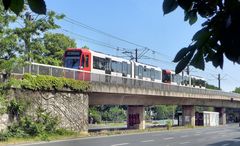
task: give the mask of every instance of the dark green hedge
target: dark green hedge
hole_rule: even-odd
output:
[[[88,82],[65,78],[49,76],[45,75],[38,75],[24,74],[22,80],[19,80],[14,78],[10,79],[9,83],[9,86],[19,88],[34,90],[58,90],[56,91],[63,90],[67,90],[78,91],[82,92],[86,91],[90,88],[90,84]]]

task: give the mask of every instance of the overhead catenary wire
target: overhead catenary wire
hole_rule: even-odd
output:
[[[117,36],[111,34],[104,31],[98,29],[86,24],[81,22],[78,20],[71,18],[70,17],[65,15],[66,16],[62,19],[65,21],[74,25],[79,26],[81,27],[89,30],[106,36],[123,42],[139,47],[141,47],[137,49],[139,50],[143,50],[141,49],[145,50],[145,48],[147,48],[151,51],[162,56],[165,56],[167,58],[172,58],[168,55],[167,55],[155,50],[156,49],[152,49],[144,45],[130,41]],[[48,11],[53,11],[50,9],[48,9]],[[135,49],[130,49],[133,50]]]
[[[66,29],[61,28],[62,31],[69,33],[78,37],[85,41],[98,45],[106,47],[119,51],[119,50],[121,51],[125,51],[126,49],[122,47],[116,47],[110,44],[108,44],[104,42],[99,41],[83,35],[81,35],[77,33],[70,31]]]
[[[67,16],[64,16],[66,17],[62,20],[65,20],[67,22],[81,27],[92,31],[106,36],[120,41],[133,45],[134,45],[143,49],[143,51],[147,48],[148,50],[152,50],[151,51],[163,56],[168,57],[166,58],[171,58],[171,57],[160,52],[150,48],[141,44],[135,43],[133,42],[119,37],[103,31],[95,28],[86,24],[83,23],[77,20],[71,18]]]
[[[121,38],[108,33],[95,28],[91,26],[85,24],[79,21],[78,21],[66,16],[63,20],[64,20],[75,25],[77,25],[87,29],[101,34],[117,40],[128,43],[129,44],[130,44],[143,48],[145,48],[145,46],[129,41],[125,39],[123,39]]]

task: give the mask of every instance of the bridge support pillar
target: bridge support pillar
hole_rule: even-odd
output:
[[[226,123],[226,109],[221,107],[215,107],[215,112],[219,112],[219,125],[225,125]]]
[[[184,126],[188,125],[195,126],[195,107],[192,105],[183,105],[182,108],[182,121]]]
[[[130,105],[128,106],[127,115],[127,128],[130,129],[145,129],[145,117],[144,112],[145,114],[144,106],[140,105],[134,106],[136,105]]]

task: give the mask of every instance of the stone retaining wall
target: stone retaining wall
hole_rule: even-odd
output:
[[[89,99],[87,94],[70,91],[57,92],[53,91],[52,92],[46,91],[34,91],[28,90],[12,89],[11,91],[10,89],[8,96],[10,100],[14,98],[18,100],[25,100],[28,104],[27,110],[27,114],[33,115],[36,111],[38,107],[44,108],[47,112],[51,112],[54,116],[58,116],[60,120],[60,127],[76,131],[87,132],[88,128],[88,108],[89,102],[88,104]],[[1,122],[0,125],[2,124]]]

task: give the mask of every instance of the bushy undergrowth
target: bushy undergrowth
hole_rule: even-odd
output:
[[[70,90],[83,92],[88,90],[90,88],[90,84],[89,83],[85,81],[81,81],[77,80],[64,78],[58,77],[49,76],[45,75],[38,75],[24,74],[24,75],[22,80],[18,80],[13,78],[9,79],[8,86],[12,87],[11,86],[19,88],[34,90],[57,90],[70,89]]]
[[[5,93],[6,89],[12,87],[24,89],[35,90],[57,90],[55,91],[61,90],[69,90],[81,92],[87,91],[90,87],[90,84],[88,82],[75,80],[71,79],[52,77],[53,76],[37,75],[25,74],[21,80],[19,79],[12,78],[6,82],[0,84],[0,114],[7,113],[9,114],[10,120],[15,121],[9,126],[8,126],[7,130],[0,132],[0,141],[5,141],[11,138],[28,138],[37,137],[43,140],[48,140],[50,135],[73,135],[74,132],[65,129],[59,128],[59,119],[55,116],[45,110],[39,108],[35,113],[31,113],[34,115],[27,115],[26,112],[27,106],[31,103],[26,103],[26,101],[21,101],[20,99],[16,100],[16,99],[10,101],[6,99]]]
[[[13,114],[13,118],[16,121],[9,126],[8,126],[7,130],[3,132],[0,132],[0,141],[5,141],[9,139],[7,138],[21,138],[38,137],[42,140],[49,140],[49,136],[52,135],[70,135],[74,133],[74,132],[66,130],[67,129],[58,128],[59,123],[59,119],[55,116],[52,115],[44,109],[38,108],[35,115],[29,116],[31,115],[24,115],[22,110],[24,110],[21,105],[17,102],[13,100],[9,105],[8,109],[10,110],[14,109],[14,112],[10,113]],[[18,116],[18,117],[15,116],[19,115]]]

